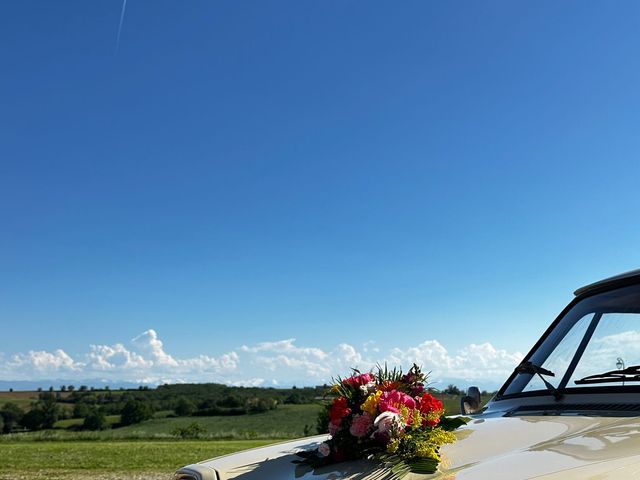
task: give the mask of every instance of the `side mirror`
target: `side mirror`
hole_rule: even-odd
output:
[[[474,386],[468,388],[466,396],[461,397],[460,402],[460,407],[462,415],[477,413],[482,409],[480,391],[478,387]]]

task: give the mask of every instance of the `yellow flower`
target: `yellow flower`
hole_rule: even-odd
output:
[[[369,413],[372,417],[376,417],[379,403],[382,392],[378,390],[378,392],[370,394],[365,401],[361,406],[363,411]]]
[[[387,452],[392,454],[396,452],[398,449],[400,442],[400,440],[398,439],[392,439],[387,446]]]
[[[410,411],[406,406],[402,405],[399,408],[401,417],[404,424],[406,425],[408,422],[410,415]]]
[[[424,419],[422,412],[421,413],[419,409],[414,409],[412,415],[412,426],[416,427],[417,428],[421,427]]]

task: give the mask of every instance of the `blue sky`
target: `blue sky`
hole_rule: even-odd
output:
[[[277,382],[316,380],[308,368],[291,362],[293,357],[329,364],[314,348],[330,357],[346,343],[360,354],[330,367],[343,369],[348,361],[408,360],[397,353],[420,347],[416,358],[429,360],[433,340],[445,348],[453,369],[470,364],[469,345],[489,345],[498,351],[502,370],[509,370],[568,301],[574,288],[601,277],[638,267],[640,143],[640,35],[636,29],[640,5],[634,2],[438,2],[273,1],[127,2],[119,49],[115,46],[122,1],[4,2],[0,7],[0,321],[0,379],[99,375],[98,369],[88,370],[91,346],[124,346],[112,375],[141,379],[149,362],[162,365],[162,354],[177,359],[239,357],[237,370],[180,372],[187,379],[234,381],[272,376]],[[149,361],[138,363],[134,374],[120,368],[132,351]],[[266,350],[272,352],[273,367],[255,374]],[[280,358],[282,345],[296,345],[291,357]],[[76,363],[67,364],[55,351],[60,349]],[[163,371],[153,378],[182,379]]]

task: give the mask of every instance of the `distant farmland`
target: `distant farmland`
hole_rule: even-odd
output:
[[[329,400],[324,398],[325,387],[298,389],[266,389],[231,387],[206,383],[202,385],[172,385],[154,389],[118,390],[84,390],[44,392],[0,392],[0,408],[10,401],[24,412],[41,407],[43,396],[55,401],[60,417],[51,428],[28,431],[17,423],[12,433],[0,435],[0,480],[77,480],[88,478],[95,480],[113,480],[125,478],[133,480],[157,480],[170,478],[173,471],[180,466],[224,454],[288,439],[317,434],[318,415]],[[125,426],[121,425],[123,407],[130,402],[150,407],[148,419]],[[83,409],[78,406],[88,407],[87,412],[99,410],[103,416],[102,429],[91,431],[84,427],[84,418],[75,416]],[[458,414],[459,396],[437,394],[450,414]],[[181,431],[193,434],[194,438],[183,438]],[[181,412],[181,404],[190,406],[187,412]]]

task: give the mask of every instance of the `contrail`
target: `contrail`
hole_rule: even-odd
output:
[[[116,48],[116,52],[118,51],[120,42],[120,38],[124,19],[126,7],[127,0],[123,0],[122,8],[121,13],[119,26],[117,36]]]

